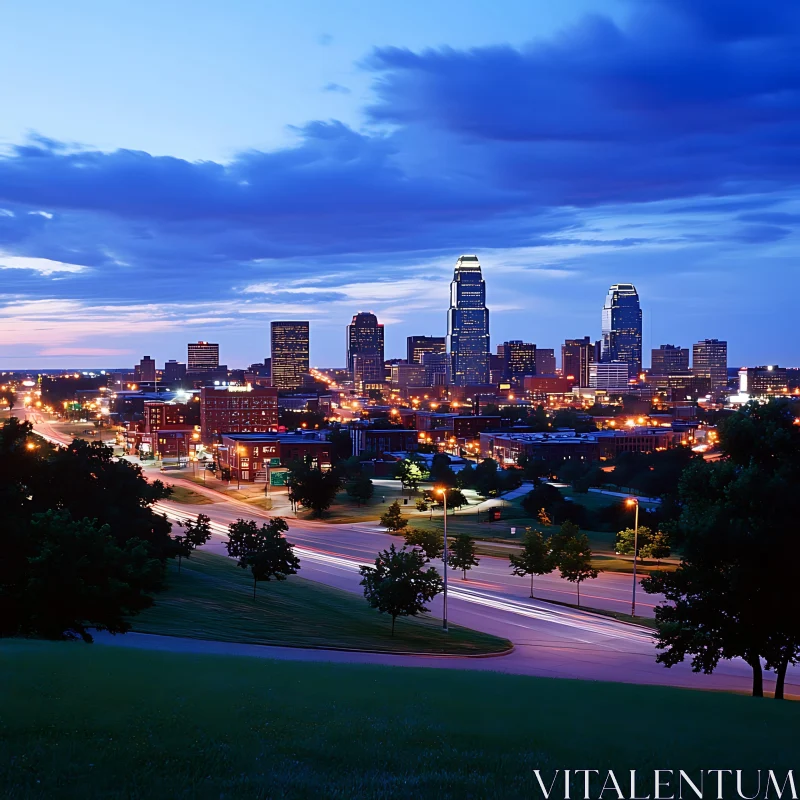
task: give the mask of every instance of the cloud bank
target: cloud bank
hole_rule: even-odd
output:
[[[196,162],[127,150],[104,152],[38,136],[0,156],[0,261],[9,294],[29,300],[128,306],[161,298],[188,304],[251,303],[255,292],[268,302],[312,307],[341,301],[382,308],[405,303],[403,291],[422,275],[444,280],[457,254],[470,251],[521,254],[520,270],[534,270],[562,247],[564,272],[578,267],[590,276],[587,285],[602,298],[602,285],[619,278],[601,256],[612,247],[628,270],[642,275],[652,248],[685,248],[699,276],[715,274],[710,252],[729,251],[732,279],[745,278],[742,265],[762,257],[783,270],[789,287],[797,286],[797,270],[778,247],[790,245],[800,216],[796,204],[800,167],[800,7],[792,0],[776,0],[767,12],[746,0],[644,0],[631,5],[631,15],[623,27],[600,15],[587,17],[555,37],[517,49],[508,46],[416,52],[386,47],[369,54],[362,66],[374,75],[373,98],[360,131],[334,121],[313,121],[297,129],[294,146],[268,152],[244,151],[228,163]],[[555,330],[549,346],[576,332]],[[499,271],[497,294],[512,289]],[[392,310],[399,323],[412,312]],[[287,273],[304,284],[287,286]],[[51,334],[57,346],[60,328],[54,324]]]

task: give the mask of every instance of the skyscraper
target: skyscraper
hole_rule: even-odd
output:
[[[696,377],[709,379],[710,384],[710,390],[712,394],[718,393],[727,386],[727,341],[715,339],[705,339],[693,345],[693,355],[692,372]]]
[[[347,326],[347,367],[354,376],[354,380],[358,383],[382,383],[384,379],[384,328],[373,313],[367,312],[360,312],[353,317],[351,324]],[[358,357],[358,376],[356,376],[356,357]]]
[[[537,349],[535,344],[524,342],[520,340],[511,340],[498,347],[498,355],[502,355],[504,362],[504,372],[503,377],[516,385],[522,385],[522,380],[526,375],[532,376],[537,374]]]
[[[422,363],[424,354],[429,353],[436,354],[441,353],[445,353],[447,348],[445,337],[427,336],[409,336],[407,339],[407,361],[409,364],[414,363]]]
[[[632,283],[613,284],[609,290],[602,312],[602,333],[601,362],[623,361],[629,365],[629,378],[637,378],[642,368],[642,314],[637,291]]]
[[[186,378],[187,367],[186,364],[173,360],[168,360],[165,364],[163,372],[163,379],[166,384],[182,381]]]
[[[155,360],[149,356],[145,356],[141,359],[139,364],[135,366],[134,373],[135,380],[138,382],[155,382],[156,380],[157,373]]]
[[[282,389],[292,389],[299,388],[302,383],[302,377],[309,371],[309,321],[272,321],[271,326],[271,370],[273,386]]]
[[[489,384],[489,358],[490,352],[489,329],[489,313],[486,305],[485,286],[478,257],[474,255],[462,255],[457,261],[451,286],[451,296],[448,314],[448,341],[452,362],[452,383],[457,386]]]
[[[562,346],[562,377],[567,378],[572,377],[574,384],[582,388],[589,387],[590,365],[595,362],[595,345],[588,335],[580,339],[567,339]]]
[[[188,344],[187,372],[192,373],[200,373],[214,371],[219,367],[219,344],[200,341],[200,342]]]
[[[661,376],[672,375],[689,371],[689,352],[688,348],[682,348],[678,346],[669,345],[662,345],[657,349],[651,350],[651,374]]]
[[[555,350],[552,348],[536,348],[536,369],[535,374],[538,376],[555,376],[556,372],[556,365]]]

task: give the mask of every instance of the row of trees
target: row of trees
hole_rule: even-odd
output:
[[[580,607],[580,584],[586,580],[598,578],[599,570],[592,566],[592,554],[588,538],[574,523],[564,522],[558,532],[549,537],[535,529],[528,529],[523,539],[523,547],[521,553],[510,555],[510,562],[513,574],[520,576],[530,576],[530,598],[534,597],[534,577],[549,574],[558,569],[562,578],[576,584],[578,605]]]
[[[417,455],[413,454],[398,463],[394,472],[394,477],[400,480],[404,490],[415,493],[423,481],[430,481],[437,485],[451,489],[472,489],[484,497],[493,497],[519,487],[523,480],[523,471],[517,468],[501,469],[496,461],[490,458],[484,460],[474,466],[470,463],[457,473],[451,468],[449,457],[443,453],[437,453],[433,456],[429,470]]]

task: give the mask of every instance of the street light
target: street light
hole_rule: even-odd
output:
[[[448,632],[447,617],[447,573],[448,557],[447,534],[447,488],[440,488],[436,492],[441,495],[443,500],[444,520],[443,543],[443,572],[444,576],[443,607],[443,631]]]
[[[636,498],[627,498],[626,505],[631,506],[635,506],[634,546],[633,569],[632,607],[631,616],[635,618],[636,602],[637,570],[638,540],[639,506],[639,500]]]

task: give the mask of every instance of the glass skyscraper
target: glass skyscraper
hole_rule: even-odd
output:
[[[296,389],[302,385],[303,377],[309,370],[309,321],[272,321],[271,326],[271,365],[272,385],[280,389]]]
[[[628,364],[630,378],[637,378],[642,368],[642,314],[637,291],[633,284],[623,283],[610,286],[602,312],[601,362],[624,362]]]
[[[489,384],[489,358],[490,352],[489,329],[489,313],[486,305],[485,286],[478,257],[474,255],[462,255],[457,261],[451,288],[450,307],[448,313],[448,345],[452,361],[452,383],[457,386],[484,385]]]
[[[351,324],[347,326],[347,367],[353,373],[355,382],[381,383],[385,380],[384,357],[384,326],[378,322],[377,316],[370,312],[360,312],[352,318]],[[357,378],[355,372],[359,373]]]

